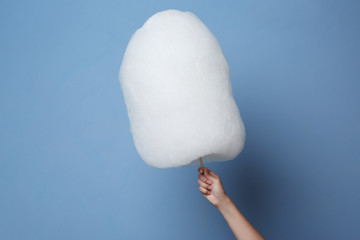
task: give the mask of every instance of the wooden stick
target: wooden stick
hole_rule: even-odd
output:
[[[202,157],[199,158],[199,159],[201,167],[204,167],[202,159]]]

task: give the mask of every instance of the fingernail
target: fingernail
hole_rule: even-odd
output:
[[[211,181],[207,181],[208,184],[211,184]]]

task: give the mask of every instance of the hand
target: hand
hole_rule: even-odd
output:
[[[200,167],[198,170],[200,174],[197,176],[199,177],[198,184],[200,185],[199,189],[203,196],[207,198],[221,213],[224,217],[237,239],[255,239],[253,240],[265,239],[257,231],[247,220],[241,213],[234,204],[231,200],[226,194],[219,176],[212,171],[207,168]]]
[[[228,197],[225,192],[221,181],[218,175],[212,171],[205,167],[201,167],[198,169],[199,175],[198,174],[199,179],[198,182],[199,186],[199,190],[203,195],[205,197],[216,207],[218,208],[224,203],[225,203],[228,198]]]
[[[257,231],[247,220],[241,213],[225,192],[221,181],[217,174],[207,168],[200,167],[198,170],[200,174],[197,176],[199,177],[198,184],[200,185],[199,189],[203,196],[207,198],[221,213],[224,217],[237,239],[255,239],[253,240],[265,239]]]

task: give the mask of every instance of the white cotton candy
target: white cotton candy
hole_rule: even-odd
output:
[[[167,10],[156,14],[147,20],[143,26],[134,33],[127,47],[120,70],[119,76],[130,121],[131,130],[136,148],[143,160],[151,166],[159,168],[176,167],[190,164],[202,157],[207,161],[222,161],[234,159],[242,150],[245,139],[245,130],[239,111],[232,95],[228,64],[216,39],[205,25],[193,13],[174,10]]]

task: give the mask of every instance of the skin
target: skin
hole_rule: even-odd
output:
[[[262,240],[264,239],[260,234],[247,220],[237,208],[230,198],[227,195],[224,190],[221,180],[217,174],[205,167],[200,167],[198,170],[199,173],[198,178],[199,190],[205,198],[217,208],[221,213],[227,222],[235,236],[239,240]]]

